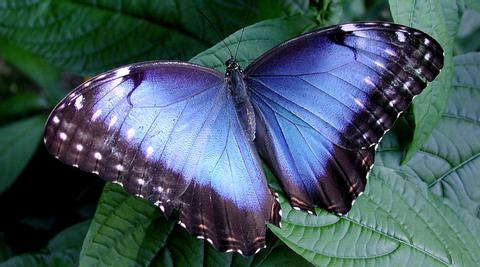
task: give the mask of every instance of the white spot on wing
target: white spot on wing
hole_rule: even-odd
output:
[[[381,68],[384,69],[385,69],[385,68],[384,64],[378,61],[374,61],[375,65],[376,65]]]
[[[431,54],[430,53],[426,53],[424,57],[425,60],[430,60],[431,56]]]
[[[67,139],[67,134],[63,132],[60,132],[59,135],[60,139],[64,141]]]
[[[110,128],[116,123],[118,119],[116,115],[114,115],[111,119],[109,123],[109,128]]]
[[[403,42],[407,41],[406,40],[406,38],[405,33],[398,31],[394,33],[398,36],[397,37],[398,41]]]
[[[102,155],[98,152],[95,152],[94,155],[95,159],[100,160],[102,159]]]
[[[101,115],[102,111],[103,110],[99,109],[92,115],[92,121],[94,121]]]
[[[392,56],[397,56],[397,54],[392,50],[388,48],[384,50],[386,53]]]
[[[134,128],[129,128],[127,132],[127,139],[131,139],[135,134],[135,132]]]
[[[115,76],[118,77],[125,76],[129,74],[130,72],[130,71],[129,67],[124,67],[119,69],[115,72]]]
[[[60,121],[58,117],[56,116],[53,117],[53,122],[56,124],[58,124]]]
[[[353,24],[345,24],[347,25],[343,25],[341,26],[341,30],[345,32],[350,31],[354,31],[359,29]]]
[[[83,145],[81,144],[77,144],[76,147],[77,151],[79,151],[79,152],[83,150]]]
[[[147,148],[147,152],[146,157],[148,158],[153,154],[154,150],[152,146],[150,146]]]
[[[354,102],[355,100],[355,105],[356,103],[359,107],[364,108],[365,107],[359,99],[355,97],[353,100]]]
[[[116,166],[116,170],[121,172],[122,170],[123,172],[124,168],[121,164],[117,164]]]
[[[77,110],[81,110],[79,109],[83,108],[83,102],[84,98],[83,95],[78,96],[75,100],[75,104],[74,105]]]
[[[427,38],[425,38],[424,43],[426,45],[428,45],[432,42]]]
[[[140,178],[138,179],[137,180],[138,184],[140,185],[144,185],[145,184],[145,180]]]
[[[375,87],[375,85],[369,76],[368,76],[364,78],[364,82],[365,82],[370,85]]]

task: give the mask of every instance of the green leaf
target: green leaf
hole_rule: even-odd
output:
[[[27,51],[16,46],[9,41],[3,39],[0,33],[0,57],[7,61],[25,74],[33,81],[44,89],[53,106],[64,97],[64,93],[60,88],[60,71],[56,68],[46,62],[41,58]],[[1,6],[0,11],[1,13]]]
[[[308,12],[309,6],[309,0],[280,0],[282,1],[274,0],[262,0],[260,1],[256,1],[255,4],[258,9],[262,20],[274,18],[279,17],[286,15],[291,16],[291,15],[304,14]],[[243,27],[247,25],[239,25]],[[242,19],[245,20],[245,18]]]
[[[29,253],[16,256],[7,260],[7,261],[0,263],[0,267],[30,266],[49,267],[59,266],[58,267],[78,266],[78,256],[80,251],[83,238],[84,238],[90,224],[90,221],[86,221],[75,225],[57,234],[48,244],[44,251],[36,253]]]
[[[119,65],[153,59],[187,59],[217,42],[221,38],[244,25],[247,14],[252,14],[250,22],[273,15],[278,15],[278,12],[263,14],[249,6],[250,1],[239,1],[234,3],[212,0],[190,1],[127,1],[115,0],[97,1],[91,0],[49,1],[7,0],[0,3],[0,20],[2,24],[0,31],[0,38],[7,40],[28,52],[36,55],[57,66],[85,75],[98,73]],[[286,13],[302,12],[306,1],[282,1]],[[212,25],[201,15],[200,10],[208,17]],[[217,36],[212,27],[217,28],[221,36]]]
[[[0,127],[0,193],[6,190],[11,185],[27,164],[35,152],[40,140],[43,132],[43,128],[46,118],[42,114],[34,117],[16,122]]]
[[[118,185],[111,183],[107,183],[101,198],[95,215],[87,235],[84,241],[80,257],[80,266],[114,265],[115,266],[145,266],[149,264],[165,243],[168,236],[172,229],[173,223],[166,220],[157,207],[138,197],[130,196]]]
[[[448,104],[441,120],[428,141],[412,159],[409,163],[403,166],[398,170],[404,176],[411,179],[422,181],[436,194],[449,201],[468,210],[475,216],[480,217],[480,196],[477,191],[480,185],[478,178],[480,171],[480,144],[478,140],[480,132],[480,77],[480,53],[470,53],[454,58],[456,74],[453,90]],[[403,151],[399,147],[395,136],[389,136],[381,147],[377,163],[389,167],[398,165]]]
[[[458,35],[457,33],[458,38],[455,45],[455,54],[464,54],[468,52],[480,51],[480,10],[479,12],[471,10],[465,10],[465,12],[460,25]]]
[[[308,262],[277,240],[267,239],[268,247],[254,256],[248,257],[243,257],[236,253],[227,253],[219,252],[209,244],[190,235],[182,228],[177,226],[172,233],[169,238],[166,245],[151,264],[150,267],[179,266],[213,266],[217,267],[226,266],[243,267],[284,266],[288,263],[294,264],[294,266],[311,266]]]
[[[421,30],[429,34],[437,40],[443,47],[445,54],[445,62],[443,70],[440,74],[425,90],[413,103],[414,120],[416,127],[413,134],[413,139],[405,156],[405,162],[409,161],[412,157],[428,139],[433,130],[440,119],[447,102],[453,76],[453,46],[456,33],[463,11],[462,1],[440,0],[436,1],[424,0],[389,0],[392,15],[395,22],[413,27]]]
[[[283,197],[281,198],[283,214],[282,229],[270,225],[270,229],[293,250],[317,266],[333,265],[394,266],[477,266],[480,262],[480,257],[477,252],[480,247],[480,222],[472,219],[472,224],[468,227],[458,219],[453,209],[444,204],[424,186],[407,181],[392,168],[378,167],[373,170],[365,194],[359,197],[356,204],[347,216],[341,218],[318,209],[318,216],[293,210]]]
[[[480,12],[480,1],[476,0],[465,0],[465,8],[468,9],[472,9],[477,11]]]
[[[0,102],[0,124],[5,121],[18,117],[23,116],[32,112],[36,112],[48,109],[48,104],[44,98],[33,92],[27,92],[23,93],[16,94],[11,97]]]
[[[254,264],[251,266],[266,267],[289,266],[298,266],[307,267],[312,265],[304,259],[299,255],[294,252],[285,245],[282,245],[275,248],[262,263],[258,264]]]

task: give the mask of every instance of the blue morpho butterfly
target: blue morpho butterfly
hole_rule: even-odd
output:
[[[53,110],[46,125],[45,142],[50,153],[66,163],[97,174],[103,179],[121,184],[126,191],[149,200],[160,208],[167,216],[175,209],[179,209],[179,224],[199,238],[205,239],[220,251],[235,251],[243,255],[252,255],[265,246],[266,222],[279,226],[281,218],[280,205],[269,188],[262,170],[260,157],[266,162],[280,181],[286,195],[294,208],[314,213],[314,206],[339,214],[349,212],[354,200],[364,191],[369,171],[373,165],[375,148],[384,134],[411,102],[439,73],[443,65],[443,51],[438,42],[423,32],[396,24],[371,22],[337,25],[307,33],[283,43],[265,53],[243,71],[234,57],[226,62],[226,74],[202,66],[172,61],[154,61],[129,65],[96,76],[75,89]]]

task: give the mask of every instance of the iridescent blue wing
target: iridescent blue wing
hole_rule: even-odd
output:
[[[121,184],[129,192],[149,200],[168,215],[175,207],[180,209],[180,224],[195,236],[205,239],[222,251],[236,251],[249,256],[265,245],[265,222],[278,223],[280,219],[279,207],[266,183],[252,143],[246,139],[237,119],[233,103],[227,92],[224,75],[207,68],[180,62],[149,62],[128,66],[102,74],[88,81],[70,93],[52,112],[46,126],[45,142],[49,152],[66,163],[97,174],[103,179]]]
[[[443,52],[441,47],[434,39],[422,32],[403,26],[385,23],[359,23],[334,26],[306,34],[286,42],[264,54],[245,70],[247,82],[254,105],[258,111],[258,132],[256,144],[261,154],[274,169],[291,201],[293,206],[312,211],[316,205],[338,213],[345,213],[350,209],[352,201],[364,190],[367,174],[373,164],[374,147],[381,139],[385,132],[391,128],[398,117],[410,104],[414,96],[420,93],[438,74],[443,65]]]

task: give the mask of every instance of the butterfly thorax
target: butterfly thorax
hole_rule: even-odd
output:
[[[236,113],[242,127],[249,140],[253,141],[255,137],[255,128],[256,126],[254,109],[250,100],[248,93],[247,87],[245,82],[243,73],[238,63],[235,59],[231,58],[225,63],[227,68],[226,73],[226,77],[228,82],[229,92],[233,99],[236,110]]]

